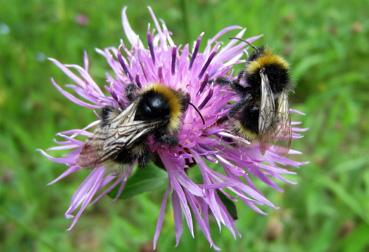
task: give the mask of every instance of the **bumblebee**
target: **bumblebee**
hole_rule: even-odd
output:
[[[222,123],[230,118],[236,118],[235,130],[248,140],[259,140],[261,152],[264,153],[270,143],[278,141],[284,141],[288,147],[283,149],[288,150],[290,146],[292,134],[289,112],[288,93],[292,90],[289,75],[289,66],[286,60],[280,56],[275,54],[270,50],[263,47],[258,48],[251,45],[256,50],[247,58],[245,69],[240,72],[236,80],[230,81],[224,78],[218,78],[216,82],[222,84],[229,84],[240,96],[240,101],[233,106],[228,114],[218,120],[218,123]],[[240,83],[244,82],[245,86]],[[249,44],[247,41],[243,41]]]
[[[174,90],[161,84],[153,84],[141,90],[134,84],[129,84],[126,89],[126,97],[130,101],[130,105],[124,109],[119,109],[107,106],[102,109],[100,115],[100,123],[92,135],[83,146],[76,164],[82,167],[93,167],[110,162],[121,164],[130,164],[138,161],[139,167],[144,167],[149,160],[150,154],[147,144],[147,139],[149,135],[153,135],[154,139],[159,142],[172,146],[178,145],[178,141],[176,134],[180,126],[180,119],[182,115],[187,109],[190,102],[189,95],[182,92]]]

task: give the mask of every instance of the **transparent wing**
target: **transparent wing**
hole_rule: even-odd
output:
[[[137,141],[151,132],[163,122],[157,121],[148,122],[146,121],[135,121],[134,119],[137,107],[137,102],[134,102],[116,117],[112,119],[110,123],[104,127],[100,127],[95,130],[94,134],[84,145],[77,161],[77,164],[82,167],[94,167],[99,164],[118,155],[123,149],[131,147]]]
[[[276,123],[274,135],[275,143],[280,146],[279,151],[283,154],[287,154],[289,150],[291,145],[292,135],[291,120],[289,111],[288,92],[286,91],[282,92],[278,99],[278,103],[276,117]]]
[[[261,83],[261,93],[260,110],[258,126],[259,133],[260,139],[260,148],[262,153],[264,154],[267,148],[273,137],[272,130],[274,124],[276,119],[275,116],[276,115],[275,106],[274,96],[270,86],[269,80],[263,69],[260,71]]]
[[[273,119],[275,114],[275,105],[273,93],[270,86],[268,77],[267,76],[264,72],[263,70],[260,71],[261,81],[261,93],[260,112],[258,126],[259,130],[259,134],[263,134],[267,132],[273,123]]]

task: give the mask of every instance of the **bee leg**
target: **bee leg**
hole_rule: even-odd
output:
[[[228,114],[229,117],[234,117],[237,113],[247,102],[244,100],[241,101],[232,107]]]
[[[215,82],[216,84],[225,85],[231,85],[232,83],[232,81],[224,77],[219,77],[214,80],[216,81],[212,80],[208,81],[211,82]]]
[[[216,85],[217,84],[224,85],[228,85],[234,90],[238,93],[243,94],[241,95],[245,94],[246,90],[246,88],[240,84],[240,82],[244,75],[244,73],[245,72],[241,71],[238,76],[237,80],[232,81],[225,78],[224,77],[220,77],[215,80]],[[211,82],[215,82],[213,81],[208,81]]]
[[[153,155],[152,156],[152,160],[155,165],[164,170],[166,170],[165,167],[165,166],[162,161],[159,155],[157,154]]]
[[[137,92],[138,88],[136,84],[132,83],[130,84],[128,84],[125,89],[126,98],[131,102],[134,101],[137,95]]]
[[[178,145],[178,139],[175,135],[171,135],[166,133],[162,131],[160,131],[155,134],[155,139],[159,142],[166,144],[170,146],[174,146]]]
[[[137,160],[138,162],[138,164],[140,168],[144,168],[147,164],[150,159],[151,155],[148,148],[146,147],[148,146],[144,146],[142,150],[142,152],[139,156]]]
[[[243,99],[231,108],[227,115],[225,115],[217,120],[217,124],[220,124],[228,120],[229,119],[234,117],[240,109],[246,105],[249,101],[249,96],[248,96],[244,99]]]
[[[162,135],[160,140],[164,143],[170,146],[174,146],[178,145],[178,141],[177,137],[173,135],[165,134],[166,135]]]
[[[221,124],[226,121],[229,120],[229,119],[234,117],[237,113],[244,105],[242,101],[238,103],[233,107],[231,109],[228,113],[217,120],[217,124]]]
[[[236,91],[238,93],[243,94],[241,95],[245,94],[247,89],[243,86],[241,84],[240,85],[238,81],[233,81],[231,84],[232,89]]]
[[[241,81],[244,77],[245,75],[245,71],[243,70],[241,70],[238,75],[237,79],[237,83],[241,83]]]

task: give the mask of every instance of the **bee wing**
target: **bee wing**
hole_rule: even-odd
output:
[[[137,108],[137,102],[134,102],[116,117],[112,119],[110,123],[104,127],[100,127],[95,130],[94,134],[84,145],[77,161],[77,164],[82,167],[92,166],[93,167],[104,162],[105,161],[116,156],[125,148],[129,147],[143,137],[158,127],[161,121],[154,121],[150,122],[144,121],[135,121],[134,119]]]
[[[278,103],[276,117],[276,124],[275,128],[274,137],[278,143],[281,147],[280,149],[282,153],[287,154],[289,150],[291,145],[292,135],[291,120],[289,110],[288,93],[289,92],[285,91],[280,94],[280,95],[278,99]]]
[[[275,114],[275,105],[273,93],[270,86],[268,77],[267,76],[264,72],[263,70],[260,71],[261,81],[261,98],[260,109],[259,120],[258,124],[259,134],[263,134],[266,133],[273,123],[273,119]]]
[[[276,115],[274,96],[270,86],[269,80],[263,69],[260,71],[261,83],[261,95],[260,108],[258,126],[259,133],[260,139],[260,148],[262,153],[264,154],[268,144],[272,141],[273,136],[271,128],[272,128],[275,122],[275,113]]]

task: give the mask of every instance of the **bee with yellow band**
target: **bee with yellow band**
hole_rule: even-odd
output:
[[[121,165],[128,164],[138,161],[139,166],[144,167],[149,159],[150,154],[146,143],[148,135],[153,135],[156,141],[172,146],[178,145],[176,134],[180,127],[180,119],[182,115],[187,109],[188,105],[192,105],[197,112],[198,110],[190,101],[189,96],[181,91],[177,91],[169,87],[162,84],[155,83],[147,86],[140,90],[136,84],[129,84],[126,89],[126,96],[130,103],[128,107],[122,110],[111,107],[104,107],[101,112],[100,117],[101,118],[99,126],[95,130],[93,136],[85,143],[80,154],[77,164],[82,167],[95,167],[108,161],[112,161]]]
[[[260,145],[260,150],[264,154],[269,145],[278,143],[287,146],[279,148],[284,152],[288,152],[290,146],[292,135],[289,111],[288,94],[292,89],[290,82],[289,71],[289,65],[284,58],[263,47],[255,47],[246,41],[243,41],[254,47],[254,52],[248,57],[244,70],[240,72],[237,79],[232,81],[222,78],[217,78],[216,83],[230,85],[240,96],[240,101],[233,106],[227,115],[219,119],[217,123],[222,123],[230,119],[236,119],[234,126],[235,131],[248,140],[252,141],[257,140]],[[245,85],[241,85],[242,81]]]

